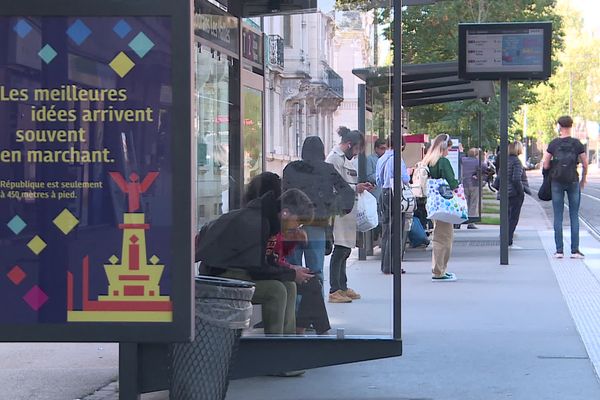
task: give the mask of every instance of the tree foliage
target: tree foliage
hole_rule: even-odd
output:
[[[560,65],[549,81],[535,89],[536,100],[523,107],[522,115],[527,115],[527,127],[528,135],[538,138],[542,142],[547,144],[555,135],[555,126],[557,117],[561,115],[570,114],[583,120],[600,120],[600,60],[599,55],[600,41],[584,31],[581,14],[570,7],[569,2],[564,1],[559,3],[558,12],[564,16],[566,45],[563,51],[558,54]],[[518,125],[522,126],[524,122],[518,121]]]
[[[451,0],[424,7],[408,7],[403,13],[403,62],[416,64],[457,60],[458,43],[458,24],[472,22],[516,22],[549,21],[553,22],[553,55],[557,54],[563,45],[562,18],[555,12],[556,0]],[[475,137],[477,116],[478,111],[483,114],[483,134],[481,146],[489,149],[495,147],[499,137],[499,90],[496,84],[496,95],[487,106],[475,99],[437,105],[410,108],[412,130],[435,134],[444,131],[460,137],[464,143],[472,142],[474,146],[477,141]],[[538,82],[511,82],[509,88],[509,112],[514,122],[515,113],[524,103],[534,103],[536,99]],[[512,124],[511,136],[519,136],[518,125]],[[557,68],[557,63],[553,62],[553,70]]]
[[[402,12],[402,49],[403,63],[418,64],[458,60],[458,24],[472,22],[516,22],[549,21],[553,22],[553,60],[563,46],[562,20],[555,10],[557,0],[447,0],[431,5],[406,7]],[[487,106],[477,100],[468,100],[450,103],[409,108],[410,118],[410,128],[412,132],[434,134],[445,132],[461,137],[463,143],[478,144],[475,137],[477,116],[478,111],[483,114],[483,134],[481,147],[494,148],[499,138],[499,91],[496,87],[496,95]],[[538,82],[511,82],[509,89],[509,114],[513,115],[523,104],[536,102]],[[344,9],[371,10],[387,3],[377,1],[355,0],[336,0],[337,7]],[[377,10],[378,20],[382,25],[391,27],[393,15],[387,7]],[[392,33],[389,27],[383,32],[391,40]],[[518,134],[518,126],[513,124],[514,129],[512,134]],[[557,68],[557,63],[553,61],[553,70]]]

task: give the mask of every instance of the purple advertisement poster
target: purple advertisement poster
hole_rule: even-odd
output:
[[[172,89],[171,18],[165,17],[24,17],[0,17],[0,126],[2,130],[0,137],[0,324],[160,323],[172,322],[172,217],[173,213],[172,178]]]

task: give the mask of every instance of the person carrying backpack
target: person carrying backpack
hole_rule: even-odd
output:
[[[544,155],[543,162],[543,168],[550,171],[554,225],[554,231],[556,250],[554,257],[560,259],[564,257],[563,242],[563,227],[564,197],[566,192],[568,200],[571,231],[571,258],[581,259],[585,257],[579,249],[579,221],[578,217],[581,193],[586,183],[588,161],[584,145],[577,139],[571,137],[573,119],[569,116],[561,116],[557,122],[560,133],[560,137],[551,141]],[[580,181],[577,169],[578,163],[582,163],[582,175]]]

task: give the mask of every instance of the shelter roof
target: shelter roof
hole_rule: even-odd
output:
[[[485,101],[494,95],[494,88],[491,81],[471,81],[458,78],[458,62],[448,62],[421,64],[406,64],[402,66],[402,102],[404,107],[410,107],[422,105],[443,103],[471,99],[481,99]],[[368,68],[353,69],[353,73],[371,87],[391,87],[391,80],[393,76],[392,67],[374,67]]]

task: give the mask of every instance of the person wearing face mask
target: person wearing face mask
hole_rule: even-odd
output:
[[[449,282],[456,281],[456,275],[447,271],[447,265],[452,251],[453,237],[453,224],[437,220],[435,219],[433,233],[432,270],[432,281],[437,282]],[[451,189],[457,188],[459,183],[455,176],[450,161],[446,158],[452,145],[452,142],[449,135],[445,134],[440,134],[433,141],[431,147],[423,159],[422,163],[428,167],[431,179],[445,179]]]
[[[330,263],[330,280],[329,303],[347,303],[361,298],[360,294],[347,286],[346,263],[351,251],[356,245],[356,232],[357,228],[356,221],[356,200],[351,212],[343,216],[336,216],[333,227],[334,247]],[[365,142],[364,135],[359,131],[349,129],[345,127],[340,127],[337,132],[341,139],[339,144],[332,149],[325,161],[333,165],[335,169],[348,184],[353,188],[356,193],[361,193],[366,190],[371,191],[375,187],[370,183],[358,183],[358,171],[354,160],[364,147]]]

